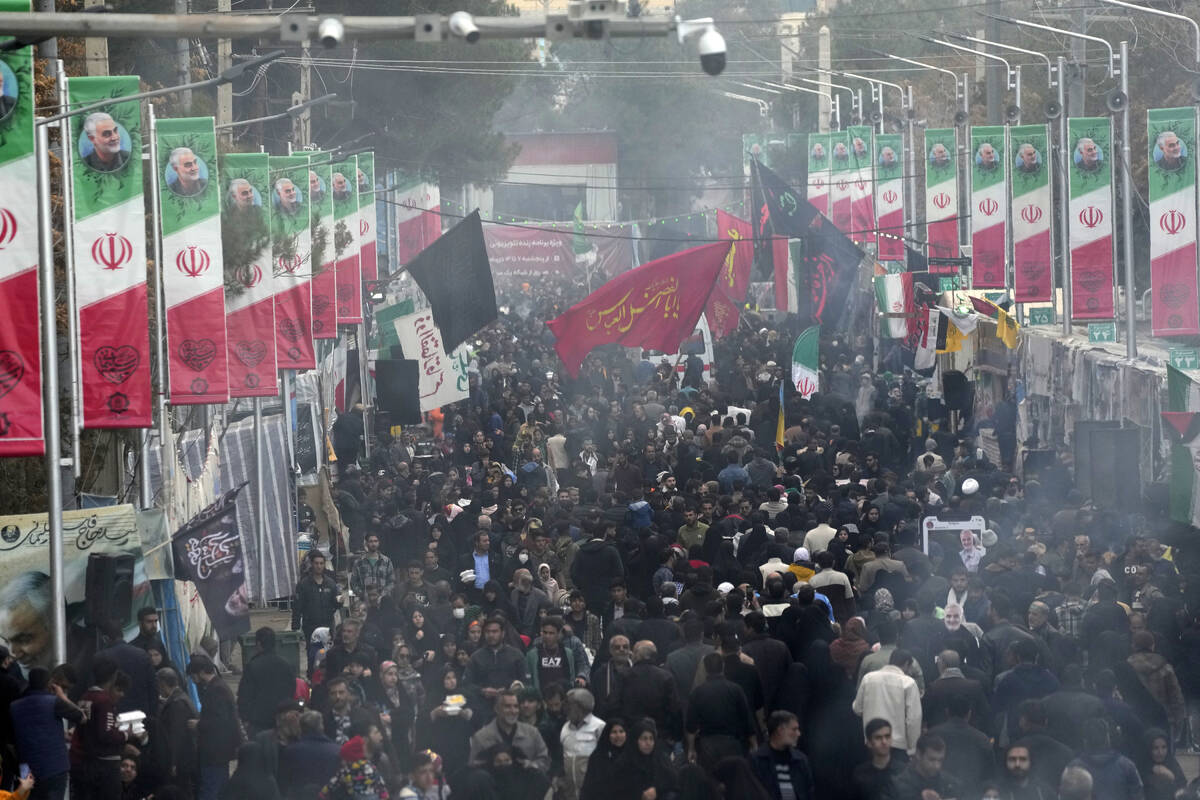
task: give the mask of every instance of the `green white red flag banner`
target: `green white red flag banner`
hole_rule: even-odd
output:
[[[970,129],[971,193],[972,289],[1006,289],[1008,195],[1006,177],[1007,167],[1006,126],[975,126]]]
[[[901,134],[878,134],[874,136],[875,206],[877,217],[878,240],[877,255],[878,260],[903,262],[906,256],[905,250],[904,191],[903,143]]]
[[[808,138],[808,161],[807,172],[808,178],[807,199],[823,216],[830,216],[830,158],[831,134],[810,134]]]
[[[394,211],[397,228],[396,251],[392,262],[396,265],[405,265],[441,235],[440,191],[437,183],[430,183],[417,179],[392,188],[395,199]]]
[[[1110,117],[1068,119],[1069,173],[1069,219],[1070,273],[1072,297],[1072,317],[1079,320],[1112,319],[1115,313],[1112,165],[1112,130]]]
[[[75,270],[83,420],[85,428],[139,428],[152,426],[152,406],[147,297],[147,273],[142,159],[141,102],[131,100],[71,118]],[[69,78],[69,102],[76,108],[139,92],[138,76]]]
[[[925,191],[927,229],[926,234],[928,257],[933,258],[954,258],[959,256],[958,209],[958,180],[957,133],[955,128],[941,129],[927,129],[924,136],[925,152]],[[929,272],[935,274],[957,274],[959,268],[955,266],[942,266],[930,264]]]
[[[162,262],[159,270],[166,310],[166,341],[168,357],[169,391],[172,405],[224,403],[229,399],[226,329],[223,279],[224,275],[215,130],[213,117],[158,120],[154,132],[157,146]]]
[[[274,278],[271,226],[272,189],[268,155],[261,153],[236,153],[223,156],[221,166],[222,210],[222,236],[224,260],[230,274],[225,297],[230,394],[233,398],[278,396],[274,299]]]
[[[851,126],[848,130],[850,141],[850,161],[852,165],[851,182],[851,240],[860,246],[865,243],[873,243],[876,239],[875,233],[876,223],[874,200],[874,171],[872,167],[872,128],[868,126]]]
[[[792,357],[791,374],[793,387],[806,400],[819,390],[819,326],[811,326],[801,333],[794,343]]]
[[[852,223],[853,218],[851,184],[854,174],[854,169],[850,157],[848,132],[838,132],[830,134],[831,149],[830,184],[830,219],[838,230],[847,234],[853,230]]]
[[[308,179],[310,157],[306,155],[270,157],[272,239],[274,280],[275,346],[278,369],[311,369],[315,367],[315,356],[311,328],[311,292],[312,260],[310,207],[305,189]]]
[[[312,156],[308,180],[308,195],[311,212],[314,272],[312,280],[312,334],[314,339],[328,339],[337,337],[336,304],[336,246],[335,219],[330,155],[326,153],[317,153]]]
[[[358,231],[360,226],[359,211],[359,194],[357,188],[360,156],[352,156],[339,162],[335,162],[332,167],[332,180],[334,184],[334,209],[335,231],[345,239],[347,245],[337,253],[335,269],[336,283],[336,321],[338,325],[358,324],[362,322],[361,301],[361,241]]]
[[[881,333],[888,338],[905,338],[916,325],[911,317],[915,308],[914,283],[913,272],[874,275],[873,282],[878,312],[885,315]]]
[[[1013,281],[1015,302],[1048,302],[1053,300],[1053,238],[1050,231],[1053,214],[1050,177],[1050,153],[1048,127],[1045,123],[1011,127],[1009,135],[1012,152],[1011,194],[1013,254]]]
[[[357,156],[357,188],[359,195],[359,223],[361,278],[362,282],[374,282],[378,279],[377,262],[377,214],[375,192],[375,175],[374,152],[367,152]],[[359,291],[360,305],[362,292],[360,285]]]
[[[36,196],[36,160],[34,149],[32,47],[24,47],[0,54],[0,75],[2,79],[0,103],[0,307],[6,311],[0,317],[0,457],[33,456],[44,454],[41,378],[42,374],[38,272],[38,224]],[[29,0],[0,0],[0,11],[30,11]]]
[[[1194,336],[1200,333],[1200,299],[1197,292],[1197,217],[1195,149],[1197,145],[1194,107],[1148,110],[1148,181],[1149,185],[1151,280],[1152,290],[1151,313],[1152,333],[1156,336]]]

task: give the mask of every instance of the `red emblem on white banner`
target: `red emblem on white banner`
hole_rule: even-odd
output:
[[[239,280],[245,288],[251,288],[257,285],[262,279],[262,269],[257,265],[251,265],[240,270]]]
[[[819,189],[824,187],[824,180],[818,177],[813,179],[811,183],[812,186]]]
[[[177,254],[175,261],[176,265],[180,272],[190,277],[197,277],[207,271],[211,263],[210,257],[206,250],[197,246],[188,246]]]
[[[940,192],[933,197],[933,202],[936,207],[940,209],[944,209],[948,207],[951,201],[950,196],[945,192]]]
[[[12,243],[18,231],[18,225],[15,215],[9,210],[5,208],[0,208],[0,250]]]
[[[298,254],[289,258],[282,256],[278,259],[279,267],[290,274],[292,274],[303,264],[303,259]]]
[[[980,212],[989,217],[995,214],[998,210],[998,204],[994,198],[986,198],[979,203],[979,208]]]
[[[898,195],[894,190],[888,189],[882,194],[882,198],[886,203],[891,204],[895,203],[898,199]]]
[[[94,261],[106,270],[118,270],[132,259],[133,253],[132,245],[128,238],[116,233],[107,233],[94,240],[91,249],[91,254]]]
[[[1160,216],[1159,222],[1159,226],[1161,230],[1169,235],[1176,235],[1182,231],[1187,225],[1187,220],[1185,215],[1181,212],[1175,209],[1171,209]]]
[[[860,192],[865,192],[866,188],[866,183],[862,180],[856,180],[856,186]]]
[[[849,187],[849,183],[843,179],[838,181],[837,188],[841,191],[846,191]]]
[[[369,226],[368,222],[364,219],[360,219],[359,226],[359,234],[365,236],[369,230]]]
[[[1079,222],[1090,229],[1097,227],[1104,219],[1104,214],[1100,209],[1094,206],[1088,206],[1079,213]]]
[[[1033,204],[1029,204],[1022,208],[1020,213],[1023,220],[1028,224],[1033,224],[1039,221],[1043,214],[1041,207]]]

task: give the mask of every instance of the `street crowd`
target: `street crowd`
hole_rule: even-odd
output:
[[[980,441],[989,426],[1003,439],[1007,400],[989,420],[950,414],[919,375],[876,372],[865,336],[822,339],[822,391],[808,401],[793,393],[787,372],[795,333],[747,311],[737,331],[717,343],[711,369],[698,357],[602,349],[590,355],[577,378],[562,374],[545,323],[577,298],[569,284],[500,287],[504,315],[475,341],[470,399],[431,414],[427,425],[379,436],[366,457],[355,411],[334,429],[337,502],[347,542],[319,540],[304,558],[291,606],[291,628],[304,636],[301,667],[279,654],[277,631],[261,627],[233,692],[219,665],[202,653],[174,666],[161,645],[154,608],[142,609],[138,637],[126,644],[114,630],[84,676],[67,667],[1,675],[5,778],[21,797],[93,800],[437,799],[504,800],[976,800],[1159,800],[1200,797],[1177,759],[1200,742],[1200,609],[1192,545],[1154,514],[1100,512],[1074,489],[1066,455],[1032,473],[1015,469],[1013,447],[990,459]],[[145,726],[118,724],[117,713],[144,711]],[[781,381],[785,383],[782,444],[777,446]],[[198,688],[199,711],[185,691],[189,680]]]

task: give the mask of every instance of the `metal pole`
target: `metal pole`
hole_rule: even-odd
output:
[[[1063,78],[1065,66],[1065,58],[1060,55],[1057,59],[1058,80],[1057,85],[1057,99],[1061,111],[1058,121],[1059,181],[1060,185],[1059,200],[1059,231],[1061,262],[1061,278],[1063,313],[1063,336],[1072,335],[1071,313],[1072,295],[1070,277],[1069,217],[1069,195],[1067,133],[1067,116],[1065,104],[1065,82]]]
[[[916,210],[917,198],[916,165],[915,110],[911,84],[906,88],[907,100],[907,120],[908,150],[906,160],[906,169],[909,198],[906,204],[905,223],[914,221],[919,217]],[[912,236],[912,230],[906,226],[904,233],[905,237]]]
[[[266,524],[265,475],[264,454],[265,446],[265,435],[262,412],[262,397],[254,397],[253,402],[255,495],[256,512],[255,516],[256,540],[259,584],[255,598],[265,607],[265,581],[266,573],[264,553]]]
[[[1023,108],[1022,101],[1022,86],[1021,67],[1018,63],[1014,68],[1015,107],[1019,110],[1013,124],[1020,125],[1022,121]]]
[[[54,662],[63,664],[67,659],[66,644],[65,583],[63,569],[64,544],[63,539],[61,448],[59,420],[58,348],[56,322],[56,304],[48,133],[45,126],[37,126],[36,132],[37,178],[37,198],[39,210],[39,252],[43,362],[43,403],[45,446],[44,464],[46,473],[49,540],[49,562]]]
[[[150,204],[152,253],[155,272],[154,279],[154,306],[156,311],[154,353],[158,379],[158,418],[160,458],[160,478],[164,497],[173,480],[174,466],[166,457],[165,445],[170,435],[170,427],[167,409],[169,387],[164,349],[165,331],[165,306],[162,285],[159,191],[158,156],[156,137],[156,117],[153,104],[147,104],[149,124],[148,150],[151,193]],[[145,486],[144,493],[149,491],[149,461],[151,429],[147,429],[142,440],[142,478]],[[142,499],[145,508],[150,508],[153,499],[144,494]],[[170,505],[164,501],[163,507],[168,510]]]
[[[71,179],[74,149],[67,144],[71,141],[69,120],[65,119],[59,123],[60,144],[62,142],[63,174],[61,192],[63,199],[63,234],[65,261],[64,268],[67,308],[68,348],[71,377],[71,457],[73,464],[73,474],[76,479],[81,478],[81,453],[80,432],[82,425],[80,362],[78,336],[77,306],[74,279],[74,260],[73,219],[69,209],[73,208],[73,183]],[[67,79],[64,65],[61,59],[56,61],[56,77],[60,110],[66,110],[69,106]]]
[[[1136,302],[1132,231],[1132,190],[1130,135],[1129,80],[1128,43],[1124,40],[1120,45],[1121,71],[1120,81],[1121,91],[1127,98],[1121,115],[1122,137],[1122,168],[1120,173],[1122,180],[1123,238],[1126,320],[1126,342],[1127,358],[1132,359],[1137,356],[1136,329]]]
[[[968,214],[969,202],[968,163],[970,114],[969,95],[969,73],[963,72],[961,78],[961,108],[965,117],[962,134],[964,141],[958,143],[958,171],[957,180],[959,201],[958,205],[959,211],[958,225],[959,237],[959,252],[955,254],[960,256],[962,247],[970,243],[970,230]],[[959,132],[956,125],[956,139]]]
[[[876,86],[872,84],[873,91],[877,91],[877,107],[880,117],[877,128],[877,133],[882,134],[884,133],[884,113],[883,90],[882,85]]]
[[[371,426],[373,422],[373,405],[368,390],[370,376],[368,362],[366,327],[364,322],[357,325],[357,332],[359,352],[360,386],[360,397],[364,407],[363,413],[364,429],[364,455],[368,460],[371,455]]]
[[[834,94],[833,98],[833,102],[832,106],[836,129],[841,132],[840,101],[840,96]]]

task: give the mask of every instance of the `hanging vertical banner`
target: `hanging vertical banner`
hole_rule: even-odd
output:
[[[391,262],[393,271],[398,267],[406,264],[441,235],[440,191],[437,184],[417,179],[400,183],[392,189],[395,199],[394,213],[397,231],[396,249]]]
[[[975,126],[970,129],[971,221],[972,263],[971,273],[972,289],[1006,289],[1008,195],[1006,181],[1007,163],[1005,135],[1007,126],[996,126]]]
[[[33,456],[44,454],[41,382],[42,370],[41,357],[38,270],[38,226],[36,196],[36,159],[34,151],[32,47],[25,47],[0,54],[0,241],[0,307],[6,310],[0,317],[0,457]],[[29,1],[0,0],[0,11],[30,11]]]
[[[850,157],[848,133],[844,132],[830,133],[831,149],[830,194],[830,218],[836,228],[843,233],[849,233],[853,228],[853,221],[851,184],[854,174],[854,169]]]
[[[892,261],[903,262],[905,258],[905,238],[907,234],[904,218],[904,173],[901,155],[903,151],[903,142],[901,134],[879,134],[874,137],[875,207],[877,214],[878,242],[877,256],[880,261]]]
[[[336,321],[339,326],[362,323],[361,298],[360,239],[357,232],[360,224],[359,215],[359,195],[357,190],[358,158],[353,156],[332,165],[332,181],[334,185],[334,198],[335,241],[345,243],[345,247],[337,247],[335,271],[336,281]]]
[[[1115,313],[1114,282],[1112,165],[1110,159],[1112,136],[1110,117],[1068,119],[1068,143],[1070,147],[1069,176],[1069,241],[1071,252],[1072,317],[1079,320],[1112,319]]]
[[[166,337],[171,404],[176,405],[225,403],[229,396],[223,278],[223,265],[215,130],[213,117],[161,119],[156,128],[161,213],[162,259],[160,270],[166,310]]]
[[[1186,107],[1169,109],[1149,109],[1148,114],[1148,165],[1152,302],[1152,333],[1156,336],[1192,336],[1200,334],[1200,299],[1197,294],[1196,166],[1193,157],[1196,145],[1195,109]]]
[[[275,346],[274,277],[271,230],[271,182],[269,176],[269,155],[258,153],[236,153],[223,156],[221,166],[222,198],[222,249],[226,275],[225,286],[228,373],[231,397],[269,397],[279,395]]]
[[[315,367],[315,356],[311,331],[311,231],[310,208],[304,188],[308,183],[309,155],[270,157],[272,244],[274,282],[275,346],[278,369],[310,369]]]
[[[1051,231],[1053,213],[1050,176],[1050,155],[1048,126],[1044,124],[1013,126],[1010,130],[1010,143],[1012,148],[1011,201],[1013,234],[1014,296],[1016,303],[1053,301],[1053,242]]]
[[[955,128],[944,129],[926,129],[924,137],[925,154],[927,243],[929,258],[959,258],[957,156],[957,134]],[[958,274],[959,267],[929,264],[929,272],[933,274]]]
[[[808,138],[808,178],[807,199],[821,215],[830,216],[830,154],[831,138],[830,134],[810,134]]]
[[[367,152],[357,156],[357,184],[359,211],[359,230],[361,278],[362,282],[374,282],[378,279],[377,262],[377,212],[375,192],[374,152]],[[361,299],[361,287],[359,293]]]
[[[875,231],[876,225],[874,199],[874,174],[872,156],[873,149],[872,132],[871,126],[852,126],[848,129],[850,141],[850,160],[852,165],[851,200],[852,213],[851,226],[851,239],[860,246],[866,243],[872,243],[876,241]]]
[[[313,271],[312,286],[312,334],[314,339],[328,339],[337,337],[336,312],[336,236],[330,155],[326,153],[313,154],[308,177],[308,194],[311,218],[311,238]]]
[[[76,148],[73,165],[75,270],[84,428],[138,428],[152,425],[152,407],[146,274],[145,223],[142,168],[141,103],[133,100],[72,118],[72,147]],[[138,76],[70,78],[68,83],[70,104],[78,107],[139,92]]]

